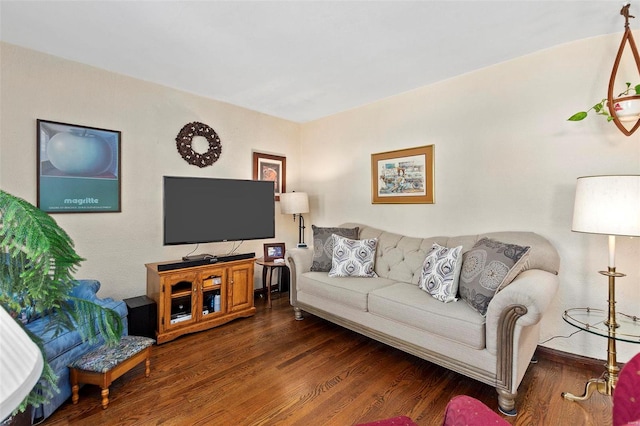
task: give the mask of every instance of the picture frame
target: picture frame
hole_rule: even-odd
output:
[[[272,262],[278,259],[284,259],[285,251],[285,243],[264,243],[264,261],[268,262]]]
[[[263,181],[274,181],[274,199],[279,202],[280,199],[280,194],[286,192],[286,157],[257,152],[253,152],[253,179]]]
[[[90,213],[121,212],[121,135],[120,131],[38,119],[37,124],[37,206],[42,210],[49,213]]]
[[[372,204],[410,204],[415,203],[434,204],[434,145],[417,147],[373,154],[371,156],[372,178]]]

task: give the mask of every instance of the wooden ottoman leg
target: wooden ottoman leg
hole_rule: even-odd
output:
[[[109,397],[108,399],[109,393],[109,389],[108,387],[106,388],[102,388],[101,394],[102,396],[102,407],[103,409],[107,409],[109,402]]]
[[[149,377],[150,375],[150,347],[146,349],[146,350],[145,369],[145,377]]]
[[[78,395],[79,389],[77,371],[77,370],[72,368],[71,370],[70,368],[70,379],[72,390],[72,400],[73,404],[77,404],[79,399],[79,393]]]

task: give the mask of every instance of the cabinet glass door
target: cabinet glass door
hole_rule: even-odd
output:
[[[221,270],[208,271],[206,276],[202,280],[202,293],[200,301],[201,307],[201,315],[203,319],[206,319],[216,317],[222,314],[226,311],[226,307],[224,285],[226,278],[225,269],[219,269]]]
[[[168,306],[165,307],[165,312],[170,312],[169,323],[164,325],[169,328],[191,323],[195,322],[194,301],[195,303],[196,274],[181,274],[172,276],[168,283],[166,283],[166,301]]]

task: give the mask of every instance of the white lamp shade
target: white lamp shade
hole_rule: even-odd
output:
[[[0,421],[10,416],[34,387],[41,375],[43,367],[43,358],[39,348],[4,309],[0,306],[0,372],[1,376],[0,385]]]
[[[289,193],[282,193],[280,196],[281,214],[294,214],[309,213],[309,204],[308,195],[303,192],[293,192]]]
[[[578,232],[612,235],[629,236],[640,236],[640,175],[620,175],[618,176],[595,176],[578,178],[576,189],[572,230]]]

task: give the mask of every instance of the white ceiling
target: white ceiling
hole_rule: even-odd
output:
[[[622,1],[537,0],[519,1],[254,1],[18,1],[0,0],[0,40],[130,76],[226,102],[297,122],[306,122],[560,44],[584,38],[623,31],[624,18],[619,15]],[[631,13],[640,16],[640,5],[631,5]]]

